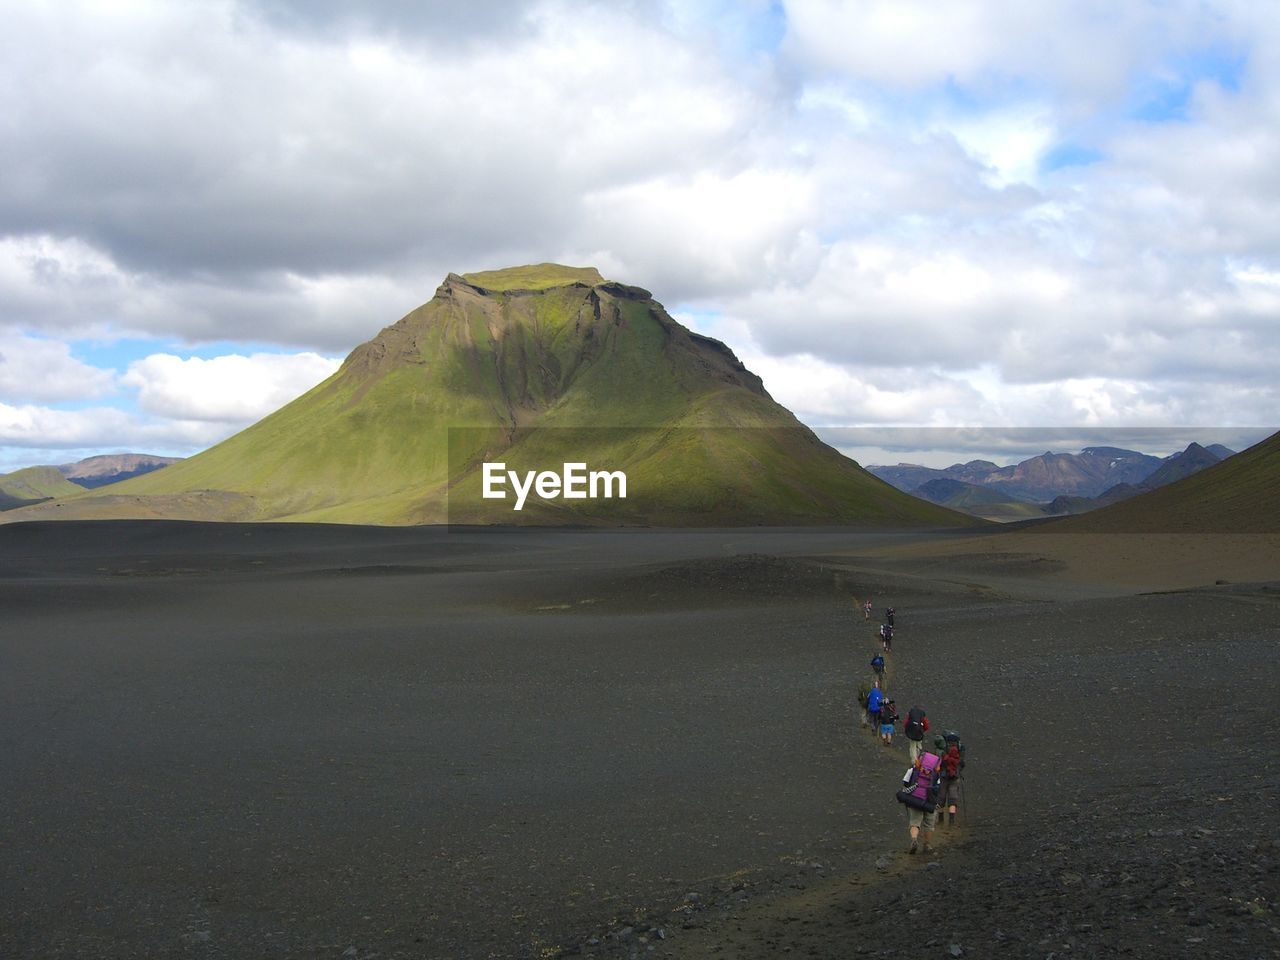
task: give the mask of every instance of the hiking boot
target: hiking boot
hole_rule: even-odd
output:
[[[913,839],[909,848],[908,853],[913,855],[917,852],[918,846],[918,840]]]
[[[932,855],[936,852],[930,844],[925,844],[923,850],[925,855]]]

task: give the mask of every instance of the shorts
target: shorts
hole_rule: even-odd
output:
[[[939,803],[940,807],[952,806],[953,805],[958,806],[958,777],[955,781],[944,776],[939,794],[940,798]]]
[[[892,735],[894,731],[894,725],[890,724],[880,724],[880,731],[881,735]]]
[[[936,815],[934,811],[927,812],[913,808],[908,807],[909,827],[921,827],[926,831],[931,831],[935,828],[936,820]]]

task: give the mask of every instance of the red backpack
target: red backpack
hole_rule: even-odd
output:
[[[945,774],[948,779],[954,779],[958,776],[960,767],[962,760],[958,747],[953,744],[949,748],[942,759],[945,770]]]

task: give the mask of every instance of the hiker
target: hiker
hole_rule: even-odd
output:
[[[911,706],[904,724],[904,733],[908,740],[910,758],[914,763],[921,753],[925,734],[929,731],[929,720],[923,708],[916,706]]]
[[[877,679],[873,684],[867,700],[867,715],[874,734],[879,732],[880,716],[883,704],[883,692]]]
[[[868,708],[868,700],[871,687],[864,682],[859,685],[857,697],[858,709],[858,713],[860,717],[860,726],[865,727],[870,723]]]
[[[920,841],[920,832],[924,832],[923,842],[925,854],[932,854],[931,842],[935,824],[942,765],[938,755],[930,752],[923,752],[913,763],[903,778],[904,788],[895,795],[899,801],[908,807],[908,822],[911,841],[908,853],[916,854]]]
[[[872,609],[872,602],[868,599],[863,603],[864,621],[869,621]]]
[[[895,608],[891,607],[887,607],[885,613],[885,618],[887,625],[891,628],[894,626]]]
[[[880,654],[876,654],[870,661],[870,665],[877,681],[882,682],[884,677],[885,665],[884,657]]]
[[[884,746],[891,746],[896,723],[899,719],[894,700],[889,699],[882,702],[879,719],[879,730]]]
[[[944,749],[940,755],[942,767],[942,779],[939,800],[939,810],[945,827],[948,816],[950,825],[954,825],[960,790],[960,780],[965,763],[963,744],[955,731],[947,731],[946,735],[935,739],[935,744],[940,743]]]
[[[893,626],[882,624],[880,630],[880,634],[883,644],[883,648],[885,652],[891,652],[891,648],[893,635]]]

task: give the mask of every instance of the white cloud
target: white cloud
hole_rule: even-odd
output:
[[[426,300],[439,277],[414,283],[411,278],[377,273],[301,274],[285,271],[264,272],[233,281],[211,276],[172,277],[132,272],[114,261],[109,252],[82,241],[39,234],[0,237],[0,306],[11,325],[39,329],[46,335],[112,340],[123,336],[181,338],[193,341],[249,340],[287,344],[306,343],[325,349],[349,349]]]
[[[170,273],[357,272],[406,257],[457,258],[450,266],[465,269],[474,258],[554,243],[574,221],[583,191],[718,161],[755,114],[756,98],[724,75],[715,60],[677,42],[659,26],[606,7],[537,6],[527,29],[493,43],[457,48],[422,47],[395,37],[360,33],[331,38],[286,33],[227,3],[120,7],[69,3],[50,9],[11,4],[8,35],[25,37],[5,50],[12,109],[8,136],[0,135],[12,176],[0,184],[0,211],[15,223],[42,222],[50,232],[69,232],[107,251],[127,269]],[[615,39],[626,36],[624,56]]]
[[[990,180],[994,185],[999,186],[1021,183],[1029,184],[1038,182],[1041,163],[1059,134],[1047,105],[1033,103],[1007,110],[995,111],[978,117],[953,120],[942,125],[942,129],[956,137],[968,154],[986,164],[991,169]]]
[[[70,450],[98,452],[108,448],[125,451],[180,455],[198,450],[222,439],[231,432],[227,425],[195,421],[154,421],[112,407],[93,407],[71,410],[29,405],[12,405],[0,403],[0,445],[41,451]],[[35,463],[30,457],[22,456],[14,466]],[[12,455],[7,460],[14,462]]]
[[[140,407],[151,414],[177,420],[214,421],[247,425],[267,415],[300,395],[336,371],[341,360],[311,353],[288,354],[225,355],[206,360],[194,357],[186,359],[169,354],[153,354],[130,365],[120,382],[137,390]]]
[[[1011,81],[1055,87],[1073,99],[1096,100],[1119,95],[1135,70],[1150,69],[1168,47],[1222,32],[1217,12],[1192,0],[1164,4],[1146,0],[1121,5],[1099,0],[1042,0],[1034,4],[997,0],[942,3],[918,0],[786,0],[789,51],[797,60],[823,70],[898,89],[916,90],[950,81],[982,92]]]
[[[0,399],[12,400],[61,401],[86,400],[100,397],[112,389],[114,378],[111,372],[91,366],[71,356],[70,348],[63,342],[35,338],[10,332],[0,343]]]

